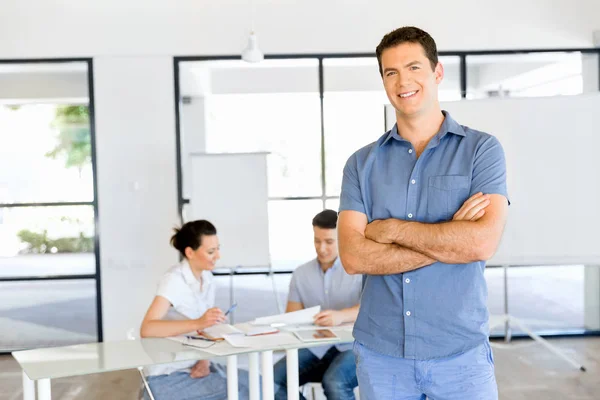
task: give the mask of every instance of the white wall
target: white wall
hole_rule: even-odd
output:
[[[256,27],[261,48],[268,53],[331,52],[371,52],[384,33],[401,25],[412,24],[428,30],[437,40],[441,50],[592,46],[592,32],[600,27],[600,3],[596,0],[505,0],[501,2],[466,0],[424,2],[349,0],[315,0],[293,1],[256,0]],[[61,0],[4,0],[0,17],[0,58],[97,56],[102,55],[179,55],[238,54],[245,45],[250,25],[250,0],[129,0],[125,2],[114,0],[95,1]]]
[[[130,327],[138,330],[142,318],[154,295],[159,277],[178,260],[177,253],[168,244],[172,228],[178,223],[176,195],[174,89],[171,81],[155,77],[173,75],[172,59],[165,57],[98,57],[94,59],[97,148],[100,250],[103,316],[105,340],[124,339]]]

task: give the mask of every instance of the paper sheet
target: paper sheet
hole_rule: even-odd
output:
[[[291,332],[303,331],[319,329],[329,329],[333,331],[347,331],[352,332],[354,325],[353,323],[348,323],[335,326],[329,326],[325,327],[312,324],[290,325],[285,326],[280,328],[281,330]]]
[[[229,324],[217,324],[203,330],[202,332],[209,336],[211,338],[225,338],[223,337],[228,334],[239,333],[243,333],[239,329]]]
[[[299,343],[299,339],[294,336],[293,334],[285,332],[280,332],[280,333],[256,336],[248,336],[241,334],[233,334],[225,335],[225,341],[235,348],[245,348],[250,347],[258,349],[265,347],[266,348],[271,348],[274,346],[282,346],[292,344]]]
[[[235,325],[235,327],[244,333],[248,336],[277,333],[279,330],[270,326],[266,325],[255,325],[245,322],[247,323],[240,323]]]
[[[204,349],[210,347],[215,344],[215,342],[205,341],[207,340],[202,340],[190,339],[185,336],[175,336],[173,337],[167,337],[167,339],[178,342],[185,345],[198,348]]]
[[[316,314],[320,312],[321,308],[320,306],[317,306],[293,312],[270,316],[257,318],[253,322],[253,324],[258,325],[270,325],[274,326],[279,325],[293,325],[312,324],[313,318]]]

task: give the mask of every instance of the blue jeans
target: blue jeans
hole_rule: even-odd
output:
[[[495,379],[493,355],[488,340],[484,343],[459,355],[429,360],[415,360],[383,355],[369,349],[358,342],[354,343],[354,351],[357,362],[357,373],[361,400],[377,400],[381,399],[400,400],[483,400],[498,400],[497,384]]]
[[[155,400],[227,400],[227,386],[226,371],[225,367],[219,364],[210,363],[210,374],[201,378],[191,378],[189,372],[174,372],[168,375],[148,376],[148,383],[154,396]],[[248,372],[244,370],[238,370],[239,400],[247,400],[249,397],[249,381]],[[144,399],[149,400],[149,397],[145,391]]]
[[[299,371],[299,384],[302,385],[311,382],[322,382],[325,395],[328,400],[354,400],[355,398],[353,390],[358,384],[356,373],[356,367],[354,355],[351,350],[340,352],[333,346],[321,359],[317,358],[309,349],[299,349],[298,353]],[[283,400],[287,399],[287,377],[286,358],[283,358],[274,365],[274,379],[277,386],[275,396],[275,400]],[[300,399],[305,400],[301,393]]]

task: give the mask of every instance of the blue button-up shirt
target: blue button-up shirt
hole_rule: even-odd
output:
[[[504,151],[495,137],[460,125],[444,111],[445,118],[440,130],[430,141],[418,160],[413,145],[399,135],[396,126],[377,141],[362,148],[350,157],[344,169],[339,211],[353,210],[366,214],[368,221],[391,218],[428,223],[437,223],[451,220],[454,214],[470,196],[478,192],[507,196]],[[488,336],[487,286],[484,277],[485,261],[463,264],[447,264],[440,262],[407,273],[381,276],[367,275],[359,315],[354,328],[354,338],[365,346],[379,353],[412,359],[425,360],[459,354],[484,342]]]

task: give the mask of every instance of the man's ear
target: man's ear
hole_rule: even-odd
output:
[[[438,62],[435,69],[434,70],[436,82],[438,85],[443,81],[444,75],[444,70],[443,65],[439,62]]]

